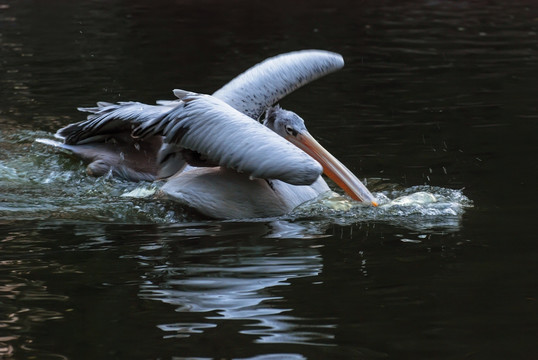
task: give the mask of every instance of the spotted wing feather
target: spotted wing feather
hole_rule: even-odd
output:
[[[284,97],[302,86],[321,77],[344,67],[344,61],[341,55],[332,52],[320,50],[303,50],[283,54],[270,58],[256,65],[239,75],[212,95],[225,102],[240,112],[245,114],[254,119],[258,119],[266,110],[270,106],[275,104]]]

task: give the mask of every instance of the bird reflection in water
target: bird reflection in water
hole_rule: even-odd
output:
[[[151,267],[145,274],[147,281],[141,286],[140,297],[174,305],[177,312],[184,313],[199,313],[195,321],[176,322],[157,325],[166,333],[165,337],[188,337],[219,326],[223,321],[240,320],[248,323],[237,329],[239,333],[256,337],[256,342],[271,343],[307,343],[316,344],[329,343],[334,337],[332,329],[335,325],[326,319],[314,319],[293,315],[294,310],[289,301],[283,301],[285,292],[276,289],[286,286],[296,279],[313,278],[306,281],[316,283],[315,279],[322,271],[322,258],[317,246],[310,246],[306,238],[317,236],[309,234],[315,233],[319,234],[320,229],[311,229],[308,223],[302,224],[279,221],[272,224],[264,239],[260,239],[248,244],[216,241],[213,246],[183,248],[177,252],[169,248],[170,253],[165,256],[167,263],[157,262],[153,264],[143,261]],[[266,224],[259,223],[251,225],[258,229],[267,229]],[[299,239],[292,239],[293,234]],[[189,315],[185,319],[193,319]],[[280,241],[274,239],[286,238]]]

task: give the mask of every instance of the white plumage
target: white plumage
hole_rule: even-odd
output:
[[[187,93],[178,106],[161,118],[142,124],[133,131],[133,135],[144,137],[163,134],[165,143],[174,143],[180,148],[195,151],[206,156],[210,161],[222,166],[245,174],[252,178],[271,179],[277,179],[295,185],[310,185],[322,174],[322,168],[320,164],[300,149],[258,122],[239,112],[220,100],[212,96],[191,93]]]

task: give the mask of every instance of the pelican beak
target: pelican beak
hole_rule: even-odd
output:
[[[369,190],[365,186],[353,173],[331,154],[325,149],[305,130],[295,136],[288,136],[287,139],[312,157],[322,165],[324,173],[348,194],[353,199],[377,206],[376,200]]]

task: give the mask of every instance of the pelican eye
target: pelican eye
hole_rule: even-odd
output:
[[[285,130],[286,130],[287,133],[293,136],[297,136],[298,132],[290,126],[286,126]]]

